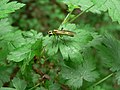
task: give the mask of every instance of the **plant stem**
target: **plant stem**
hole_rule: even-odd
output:
[[[66,24],[64,23],[68,22],[69,18],[73,11],[72,9],[72,11],[68,13],[68,14],[63,21],[62,24]]]
[[[110,74],[101,80],[97,82],[93,85],[92,86],[92,87],[96,86],[101,83],[103,82],[112,76],[114,73],[112,73]]]
[[[94,6],[94,3],[93,5],[89,7],[85,10],[80,13],[71,20],[69,21],[72,22],[85,12]],[[63,21],[61,25],[62,25],[68,22],[70,18],[69,18],[72,13],[74,9],[72,10],[70,10],[72,11],[68,13],[68,14]],[[60,28],[61,27],[57,28],[60,29]]]
[[[80,13],[71,20],[69,21],[72,22],[75,20],[84,13],[88,10],[94,6],[94,3],[93,5],[89,7],[85,10]]]
[[[37,84],[28,90],[32,90],[40,85],[40,83]]]
[[[72,9],[68,14],[63,21],[61,25],[62,25],[68,22],[69,18],[73,11]],[[60,30],[60,27],[59,28]]]

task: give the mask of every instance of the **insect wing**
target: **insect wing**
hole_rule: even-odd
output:
[[[54,30],[53,32],[57,35],[67,35],[73,37],[75,33],[71,31],[63,30],[59,31],[61,30]]]

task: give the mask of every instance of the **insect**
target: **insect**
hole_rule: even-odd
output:
[[[50,31],[48,32],[49,36],[49,37],[53,35],[58,35],[59,36],[64,35],[74,37],[75,33],[75,32],[70,31],[66,30],[52,30],[54,31]]]

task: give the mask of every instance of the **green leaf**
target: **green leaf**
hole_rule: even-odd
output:
[[[97,71],[95,71],[96,68],[93,62],[93,60],[94,59],[90,58],[90,55],[85,53],[84,58],[85,59],[82,64],[80,64],[72,63],[71,67],[69,62],[69,67],[67,66],[62,66],[61,74],[64,79],[66,79],[66,84],[72,87],[79,88],[82,86],[83,82],[83,80],[85,80],[89,82],[94,82],[96,78],[98,78],[99,75]],[[73,67],[74,65],[74,69]]]
[[[12,61],[19,62],[23,60],[28,57],[30,52],[31,52],[31,45],[25,45],[27,46],[23,46],[11,52],[10,53],[7,57],[8,60]]]
[[[86,90],[107,90],[105,89],[100,86],[96,86],[94,87],[89,88]]]
[[[79,49],[80,51],[79,41],[78,37],[74,37],[66,36],[63,35],[62,37],[53,36],[49,37],[47,35],[44,39],[44,45],[46,48],[48,52],[48,55],[52,56],[53,55],[58,54],[56,53],[60,51],[62,55],[63,59],[69,60],[69,58],[74,61],[76,62],[80,62],[82,61],[82,57],[80,52]],[[67,30],[75,32],[73,31],[76,29],[76,25],[74,24],[68,24],[60,26]]]
[[[5,35],[7,33],[11,32],[13,28],[11,27],[9,21],[8,23],[8,19],[1,19],[0,22],[0,36]]]
[[[70,59],[71,61],[81,63],[79,62],[83,61],[83,59],[81,53],[85,48],[86,50],[86,47],[89,47],[99,45],[101,41],[101,36],[96,33],[88,31],[89,30],[80,29],[78,27],[77,28],[75,24],[71,24],[67,23],[68,24],[65,24],[59,27],[62,28],[63,26],[64,30],[68,30],[73,32],[75,33],[74,37],[66,36],[64,35],[60,37],[54,36],[49,37],[47,36],[45,37],[43,43],[44,41],[44,47],[45,45],[47,52],[48,50],[48,55],[52,56],[53,55],[58,54],[56,53],[60,51],[62,55],[63,59],[68,60]]]
[[[6,41],[10,41],[10,42],[14,47],[14,49],[12,50],[10,50],[10,52],[8,56],[7,57],[8,60],[12,61],[19,62],[25,59],[28,59],[29,62],[34,56],[36,52],[37,54],[36,49],[32,49],[33,45],[37,42],[36,41],[40,40],[39,44],[40,42],[40,47],[38,47],[38,49],[42,48],[41,45],[42,47],[41,43],[42,44],[41,40],[40,39],[41,39],[41,35],[42,37],[41,33],[37,34],[37,32],[32,30],[31,31],[25,32],[23,32],[23,36],[21,31],[17,31],[14,33],[4,36],[6,39],[7,37]],[[13,38],[15,39],[12,39]]]
[[[120,24],[120,11],[119,7],[120,9],[119,3],[120,5],[120,1],[118,0],[101,0],[99,3],[99,0],[61,0],[68,5],[70,11],[76,8],[78,8],[78,6],[81,6],[81,10],[85,11],[86,9],[93,5],[95,5],[93,7],[88,10],[89,11],[93,12],[94,13],[101,13],[101,11],[105,11],[103,12],[108,11],[109,15],[112,19],[114,21],[118,21]]]
[[[19,30],[17,31],[6,34],[3,36],[2,35],[3,40],[10,44],[15,48],[18,48],[25,44],[26,44],[26,40],[24,39],[22,35],[22,31]],[[9,49],[10,50],[12,50],[10,46]]]
[[[25,81],[23,80],[18,79],[20,78],[15,78],[12,80],[14,87],[18,90],[25,90],[25,89],[27,85]]]
[[[100,0],[102,1],[96,0],[92,0],[97,7],[102,11],[108,11],[110,17],[111,17],[113,21],[118,21],[120,24],[120,8],[119,3],[120,5],[120,0]]]
[[[9,49],[8,45],[9,44],[11,43],[8,43],[9,42],[5,40],[8,39],[6,40],[10,39],[10,37],[4,38],[5,36],[10,35],[10,33],[14,32],[13,31],[13,27],[11,27],[9,21],[8,23],[8,19],[3,19],[1,20],[0,21],[0,60],[1,62],[0,63],[2,63],[2,60],[5,60],[9,51]],[[13,47],[14,46],[10,45],[9,46],[12,46],[9,48],[13,49]],[[11,39],[13,39],[12,37]],[[18,40],[17,39],[17,41],[18,41]]]
[[[73,61],[77,62],[81,62],[82,60],[82,56],[79,50],[80,50],[79,45],[76,43],[71,41],[71,43],[66,41],[65,40],[66,44],[62,44],[59,46],[61,53],[63,57],[63,59],[64,59],[68,60],[69,58]]]
[[[116,73],[115,77],[116,79],[119,86],[120,84],[120,71],[119,71],[117,72]]]
[[[32,81],[35,85],[38,80],[39,77],[40,79],[40,75],[38,74],[32,74]]]
[[[23,34],[22,34],[24,37],[25,38],[28,40],[30,41],[28,42],[34,43],[36,43],[34,42],[42,37],[42,33],[38,33],[37,31],[30,29],[32,30],[25,32],[27,31],[23,31]]]
[[[91,32],[90,36],[91,36],[92,39],[90,40],[89,41],[85,47],[85,48],[88,47],[92,47],[90,46],[95,47],[101,44],[102,40],[102,36],[97,33]]]
[[[60,85],[55,83],[49,86],[49,90],[60,90]]]
[[[16,1],[13,1],[13,2],[9,2],[9,0],[0,0],[0,18],[4,18],[4,17],[7,17],[9,13],[15,12],[15,10],[19,9],[24,6],[25,4],[22,4],[22,3],[17,3]],[[8,2],[9,2],[9,3]]]
[[[17,90],[17,89],[4,87],[1,87],[0,90]]]
[[[43,45],[44,45],[46,49],[49,56],[52,56],[58,52],[58,43],[57,45],[58,41],[56,37],[51,37],[45,36],[47,37],[44,37]]]
[[[41,86],[42,87],[38,87],[34,90],[47,90],[49,89],[45,89],[45,88]]]
[[[95,13],[100,13],[99,9],[95,6],[94,7],[93,5],[93,2],[90,0],[62,0],[64,3],[68,5],[69,9],[69,11],[72,11],[74,9],[79,8],[83,11],[84,11],[89,8],[89,7],[93,6],[92,9],[91,7],[88,11]]]
[[[74,24],[66,23],[68,24],[64,24],[60,25],[60,29],[63,28],[65,30],[74,31],[76,29],[76,25]]]
[[[99,53],[102,59],[102,61],[105,65],[105,66],[110,68],[110,70],[115,71],[119,71],[120,69],[120,61],[119,63],[120,57],[120,42],[112,36],[110,34],[106,34],[103,39],[103,42],[102,43],[104,44],[98,47]]]
[[[2,82],[0,86],[2,85],[2,87],[5,82],[9,82],[10,80],[10,76],[9,78],[10,74],[8,71],[9,67],[0,65],[0,82]]]
[[[5,60],[9,52],[8,50],[7,43],[3,41],[0,41],[0,62],[1,64],[3,60]]]

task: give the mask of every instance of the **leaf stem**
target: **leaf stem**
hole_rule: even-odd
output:
[[[112,76],[114,73],[112,73],[110,74],[101,80],[97,82],[93,85],[92,86],[92,87],[96,86],[101,83],[103,82]]]
[[[94,6],[94,3],[93,5],[89,7],[85,10],[80,13],[71,20],[69,21],[72,22],[75,20],[84,13],[88,10]]]
[[[67,14],[69,15],[67,15],[62,23],[63,24],[67,22],[68,22],[70,15],[72,14],[73,10],[72,11]]]
[[[67,15],[63,21],[61,25],[62,25],[68,22],[70,18],[69,18],[73,11],[72,9]],[[59,28],[60,30],[60,27]]]
[[[32,90],[40,85],[40,83],[37,84],[28,90]]]

